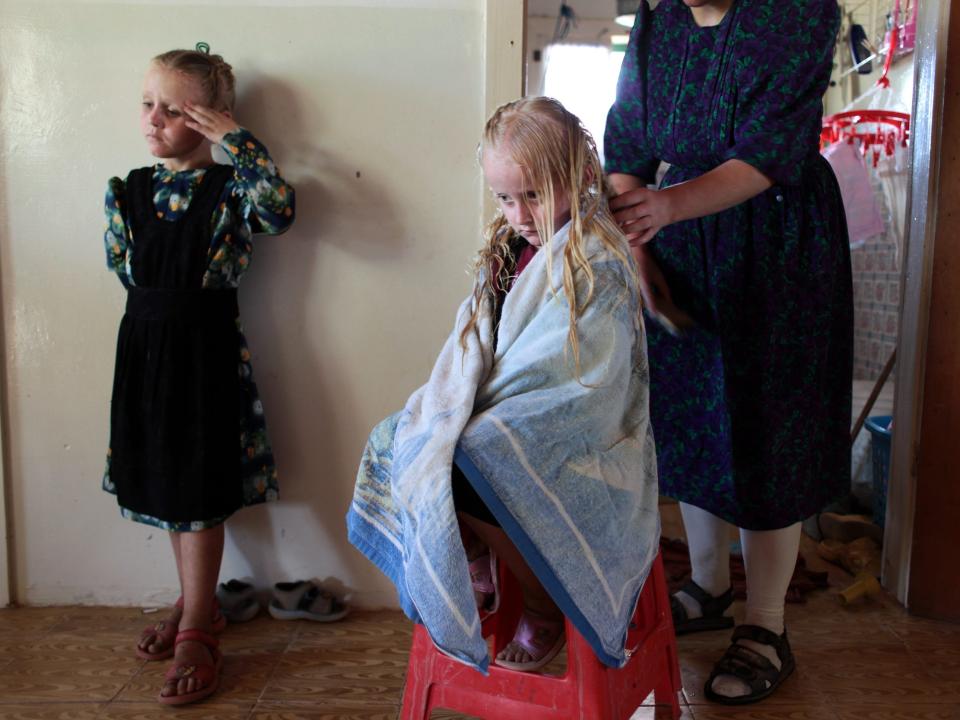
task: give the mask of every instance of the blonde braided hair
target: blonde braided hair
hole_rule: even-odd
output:
[[[206,93],[209,106],[218,111],[232,110],[235,100],[235,78],[230,65],[218,54],[209,54],[209,47],[204,43],[198,43],[198,50],[177,49],[165,52],[154,57],[152,61],[167,69],[183,73],[197,81]]]

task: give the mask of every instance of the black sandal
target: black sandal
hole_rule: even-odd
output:
[[[739,625],[732,635],[732,643],[723,656],[717,663],[706,682],[704,692],[708,700],[727,705],[741,705],[753,703],[763,699],[773,693],[794,670],[796,664],[787,639],[786,630],[779,636],[764,628],[753,625]],[[720,675],[731,675],[743,681],[752,691],[746,695],[733,697],[721,695],[712,690],[713,681]],[[767,657],[737,642],[742,639],[748,639],[774,648],[781,663],[779,671]]]
[[[701,617],[690,618],[685,607],[674,595],[670,596],[671,612],[676,635],[681,635],[689,633],[732,628],[734,624],[734,618],[723,615],[733,602],[732,586],[719,596],[712,596],[691,579],[679,591],[687,594],[699,603],[701,610]]]

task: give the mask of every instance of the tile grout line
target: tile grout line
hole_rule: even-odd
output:
[[[301,631],[301,627],[298,622],[290,638],[279,654],[278,660],[271,669],[266,678],[258,697],[254,700],[253,705],[247,719],[251,718],[262,701],[271,681],[277,672],[286,654],[299,638]]]

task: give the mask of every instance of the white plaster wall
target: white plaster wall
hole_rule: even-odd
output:
[[[266,142],[283,173],[297,188],[297,223],[285,236],[258,240],[251,269],[241,285],[241,308],[281,476],[281,502],[240,511],[230,522],[222,579],[248,576],[261,585],[304,577],[335,579],[365,606],[396,604],[392,587],[345,539],[344,518],[366,432],[424,380],[470,282],[465,270],[479,242],[480,178],[473,158],[483,119],[483,4],[478,0],[323,2],[20,2],[0,0],[0,254],[7,407],[8,492],[15,599],[27,604],[75,603],[144,604],[173,600],[178,590],[166,533],[120,519],[114,497],[99,490],[107,437],[115,336],[125,299],[120,283],[104,266],[102,198],[107,178],[151,162],[137,129],[140,82],[149,56],[205,40],[234,66],[239,82],[238,119]]]

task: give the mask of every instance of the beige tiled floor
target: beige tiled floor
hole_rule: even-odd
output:
[[[229,627],[222,638],[225,661],[223,687],[213,698],[199,705],[173,710],[155,702],[166,663],[144,663],[135,657],[132,646],[142,626],[158,619],[135,608],[63,607],[0,610],[0,720],[182,718],[216,718],[220,720],[366,720],[394,718],[401,698],[411,627],[397,611],[359,612],[341,623],[329,625],[276,621],[263,616],[248,624]],[[732,718],[768,720],[960,720],[960,627],[910,617],[891,599],[872,600],[849,608],[841,608],[836,594],[848,579],[841,570],[831,569],[831,589],[813,593],[805,605],[788,605],[787,622],[799,668],[774,697],[759,705],[740,709],[714,706],[702,700],[702,683],[727,643],[726,632],[681,637],[679,644],[684,687],[683,718],[701,720]],[[652,706],[637,711],[636,719],[661,717]],[[433,717],[460,717],[446,712]]]

